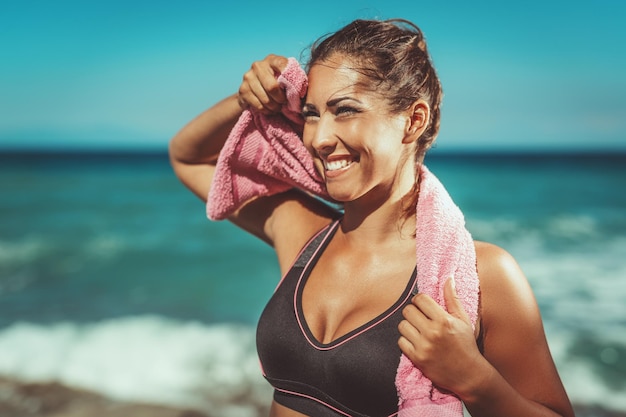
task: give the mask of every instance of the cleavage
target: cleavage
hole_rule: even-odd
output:
[[[305,275],[301,283],[304,287],[299,295],[299,300],[305,324],[315,341],[323,345],[329,345],[360,330],[383,316],[397,304],[406,290],[415,268],[414,263],[405,262],[403,266],[389,261],[366,259],[348,259],[331,251],[325,251],[313,266],[308,276]]]

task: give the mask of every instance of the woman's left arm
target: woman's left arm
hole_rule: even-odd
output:
[[[482,356],[479,351],[470,322],[455,294],[450,282],[446,283],[445,292],[448,314],[427,295],[418,295],[404,311],[405,319],[400,326],[401,337],[399,343],[402,350],[436,385],[459,396],[473,417],[573,417],[574,413],[555,366],[548,347],[538,306],[525,276],[512,256],[497,246],[478,242],[476,246],[481,293]]]

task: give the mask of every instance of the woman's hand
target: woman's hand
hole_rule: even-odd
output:
[[[269,55],[262,60],[254,62],[249,70],[244,74],[242,83],[238,91],[238,103],[242,109],[251,108],[263,113],[267,114],[279,112],[282,106],[286,101],[285,92],[280,87],[277,80],[278,75],[286,68],[288,61],[286,57],[274,55]]]
[[[481,354],[478,348],[471,322],[455,292],[453,279],[451,277],[445,284],[444,293],[448,313],[430,297],[424,294],[419,294],[414,297],[411,304],[405,307],[403,311],[404,320],[399,324],[399,330],[401,334],[398,344],[404,354],[438,387],[455,393],[458,395],[472,389],[473,385],[482,374],[476,370],[488,371],[491,367]]]

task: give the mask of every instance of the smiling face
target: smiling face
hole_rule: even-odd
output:
[[[341,202],[350,202],[364,197],[376,200],[394,198],[399,199],[411,189],[415,180],[415,166],[414,161],[415,143],[408,133],[410,126],[409,112],[391,113],[387,102],[382,95],[365,87],[363,75],[353,69],[354,64],[348,59],[335,55],[312,66],[309,72],[309,87],[303,111],[305,122],[303,137],[304,144],[312,154],[317,168],[325,179],[330,197]]]

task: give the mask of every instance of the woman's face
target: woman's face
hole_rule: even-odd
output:
[[[390,114],[387,102],[382,94],[365,88],[359,84],[365,77],[353,69],[350,60],[335,55],[325,61],[314,64],[309,71],[309,86],[303,112],[305,122],[303,138],[304,144],[313,156],[316,167],[325,180],[330,196],[337,201],[348,202],[367,196],[376,199],[400,198],[412,188],[415,178],[413,158],[414,143],[405,140],[409,120],[408,113]]]

